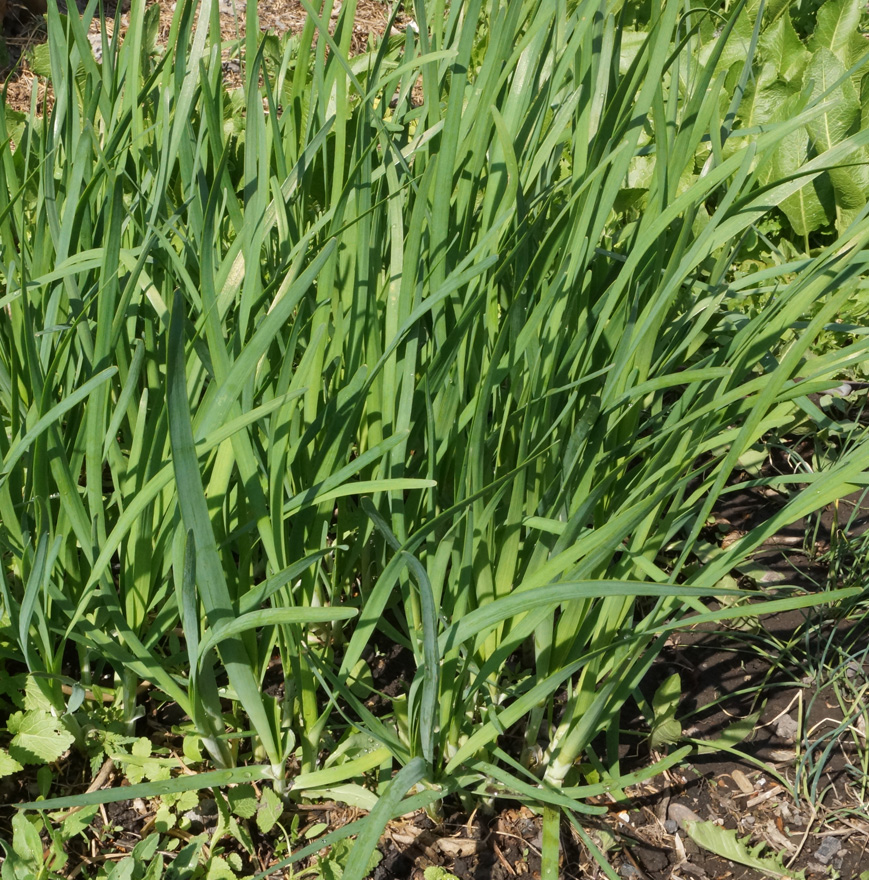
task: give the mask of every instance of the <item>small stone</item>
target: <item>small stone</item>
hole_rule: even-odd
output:
[[[689,808],[681,803],[675,802],[670,804],[668,811],[669,820],[675,821],[680,828],[685,829],[687,822],[697,822],[701,821],[700,816]]]
[[[849,680],[853,680],[864,673],[863,666],[854,660],[851,660],[846,667],[846,675]]]
[[[824,865],[829,864],[832,859],[837,855],[842,846],[841,841],[834,837],[826,837],[823,841],[814,854],[817,861]]]
[[[634,880],[641,876],[635,867],[626,863],[619,868],[619,875],[626,880]]]
[[[776,732],[777,736],[786,742],[791,743],[795,742],[799,728],[798,722],[789,715],[785,715],[778,719],[776,726]]]
[[[678,827],[678,823],[673,819],[667,819],[664,824],[665,829],[667,833],[672,835],[677,831]]]

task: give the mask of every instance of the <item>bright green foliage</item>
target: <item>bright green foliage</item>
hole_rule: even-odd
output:
[[[348,859],[353,858],[352,851],[352,843],[347,840],[343,840],[333,846],[329,851],[328,855],[318,861],[314,876],[322,880],[342,880],[345,876],[345,868],[348,864]],[[375,869],[382,859],[381,853],[375,849],[371,854],[360,876],[366,877]]]
[[[32,819],[21,813],[16,813],[11,819],[12,833],[11,842],[0,840],[5,856],[0,872],[1,880],[45,880],[62,876],[68,861],[65,845],[86,830],[98,808],[93,806],[69,815],[56,825],[47,822],[43,815]],[[48,835],[48,847],[43,845],[39,830],[43,825]],[[155,835],[153,844],[147,844],[153,848],[157,847],[157,839]]]
[[[0,750],[0,776],[5,776],[22,769],[22,764],[13,758],[11,756],[6,750]]]
[[[56,761],[72,744],[74,739],[49,712],[33,710],[26,712],[15,712],[7,721],[7,728],[12,737],[10,744],[10,754],[14,759],[23,763],[39,763]]]
[[[273,828],[280,818],[283,811],[283,803],[270,787],[264,787],[262,793],[260,803],[256,815],[257,826],[262,833],[268,833]]]
[[[424,871],[424,876],[425,880],[458,880],[457,875],[452,874],[442,867],[436,866],[429,866]]]
[[[864,289],[869,237],[863,178],[839,172],[862,159],[863,84],[841,24],[789,31],[787,4],[771,3],[757,28],[754,4],[736,4],[726,19],[683,4],[474,0],[412,4],[418,30],[391,37],[350,59],[354,2],[342,4],[333,37],[326,28],[332,4],[296,38],[260,45],[255,3],[247,3],[244,87],[228,92],[210,29],[219,24],[217,2],[179,2],[167,40],[172,58],[153,52],[153,14],[133,0],[125,40],[104,34],[102,62],[94,61],[81,19],[50,12],[48,59],[56,101],[45,117],[0,132],[0,567],[3,654],[26,664],[42,701],[12,717],[32,756],[49,761],[73,744],[86,752],[101,682],[111,681],[114,721],[132,738],[143,687],[190,717],[188,760],[200,755],[218,769],[169,779],[172,759],[145,745],[97,734],[102,753],[114,754],[138,785],[81,796],[80,804],[125,797],[165,797],[160,821],[169,828],[186,792],[268,780],[275,787],[256,807],[247,787],[218,794],[218,836],[229,833],[250,850],[245,820],[270,829],[278,819],[277,797],[334,797],[371,809],[355,826],[339,829],[294,853],[292,860],[358,833],[344,880],[360,880],[389,819],[459,794],[497,794],[548,805],[547,866],[556,865],[560,812],[598,812],[586,799],[625,785],[618,759],[618,724],[671,628],[746,616],[747,602],[709,610],[725,591],[718,585],[775,531],[853,491],[865,481],[865,436],[839,445],[839,454],[811,472],[761,479],[790,494],[774,517],[725,550],[704,540],[707,519],[746,452],[771,434],[824,429],[840,437],[810,398],[866,362],[867,342],[861,333],[847,346],[812,355],[822,330]],[[409,684],[387,713],[375,714],[365,659],[397,644],[410,667]],[[726,592],[752,602],[751,614],[823,603],[860,590],[805,594],[785,586]],[[785,217],[805,236],[826,229],[803,253],[762,263],[767,227]],[[676,683],[657,700],[652,715],[670,724]],[[212,862],[214,877],[237,872],[228,855]],[[511,728],[522,737],[518,756],[502,750]],[[594,767],[594,783],[580,777],[579,761]]]
[[[799,107],[807,93],[818,111],[804,128],[797,129],[776,151],[767,173],[770,178],[777,178],[796,171],[809,157],[822,155],[861,127],[866,99],[862,82],[869,69],[869,45],[858,31],[860,0],[833,0],[819,7],[814,32],[806,39],[801,41],[794,29],[788,9],[784,7],[774,16],[766,16],[758,43],[758,60],[763,66],[760,74],[747,92],[750,114],[739,113],[740,120],[748,126],[762,125],[773,120],[785,119]],[[862,146],[837,166],[829,169],[782,203],[781,207],[796,234],[804,236],[833,222],[843,231],[864,205],[869,195],[869,154]]]

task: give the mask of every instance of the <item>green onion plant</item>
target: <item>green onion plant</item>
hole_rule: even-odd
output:
[[[23,118],[0,114],[0,458],[0,587],[4,656],[23,664],[82,747],[81,708],[70,706],[61,684],[113,683],[125,722],[134,729],[142,683],[186,713],[218,771],[251,764],[285,796],[363,798],[361,770],[378,769],[375,804],[358,841],[369,852],[390,816],[457,794],[471,801],[500,795],[547,807],[547,871],[552,870],[558,815],[599,811],[585,799],[630,783],[619,762],[619,721],[671,630],[687,624],[826,602],[860,591],[735,590],[743,604],[719,606],[722,578],[780,528],[866,484],[863,440],[824,469],[777,478],[793,491],[781,511],[725,551],[707,542],[706,523],[743,453],[770,431],[783,433],[816,417],[810,398],[866,358],[867,338],[815,357],[812,342],[865,283],[869,228],[865,201],[845,228],[817,241],[801,260],[746,270],[740,254],[756,225],[831,169],[864,160],[869,131],[857,129],[781,178],[769,173],[774,152],[828,110],[831,91],[806,87],[792,117],[741,128],[739,104],[752,75],[762,4],[739,1],[728,11],[662,0],[647,4],[646,30],[626,27],[634,3],[605,0],[416,0],[403,6],[415,24],[350,56],[355,3],[310,5],[304,32],[291,38],[260,37],[255,3],[247,3],[242,89],[223,85],[217,2],[178,0],[166,48],[157,47],[154,11],[133,0],[125,37],[102,28],[102,59],[96,62],[85,32],[99,8],[92,0],[81,18],[48,10],[48,74],[53,98]],[[366,704],[365,657],[396,643],[417,668],[407,692],[379,717]],[[284,673],[281,699],[263,692],[263,677],[275,662]],[[755,314],[739,310],[742,299],[770,293]],[[650,170],[642,189],[628,185],[639,166]],[[363,852],[344,876],[362,877]],[[712,49],[695,51],[714,23]],[[683,748],[645,774],[683,758]]]

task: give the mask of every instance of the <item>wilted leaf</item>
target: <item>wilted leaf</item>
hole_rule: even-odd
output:
[[[735,831],[723,828],[712,822],[694,821],[684,821],[685,831],[697,845],[723,858],[755,869],[780,880],[805,880],[804,872],[786,868],[780,855],[760,856],[765,846],[762,842],[752,848],[748,844],[749,838],[738,839]]]

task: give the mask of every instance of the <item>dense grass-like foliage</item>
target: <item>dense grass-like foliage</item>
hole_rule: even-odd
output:
[[[0,233],[4,315],[0,324],[0,531],[3,663],[27,670],[27,700],[3,766],[54,759],[70,746],[135,764],[122,737],[89,733],[90,693],[114,681],[116,722],[134,731],[142,682],[184,710],[218,775],[179,782],[174,790],[267,777],[282,796],[340,798],[372,810],[359,826],[358,856],[343,876],[359,878],[388,818],[456,793],[470,799],[499,793],[570,812],[597,810],[584,798],[624,786],[617,750],[620,709],[633,699],[651,716],[639,686],[672,627],[749,613],[744,605],[719,608],[722,578],[775,531],[865,482],[866,445],[854,442],[825,470],[768,480],[791,498],[778,515],[725,550],[706,543],[703,528],[740,457],[763,436],[824,416],[807,398],[865,360],[865,340],[812,357],[812,343],[864,283],[869,226],[865,202],[835,214],[838,230],[800,259],[758,266],[743,259],[757,225],[835,169],[863,159],[869,132],[855,127],[780,174],[771,172],[783,143],[813,131],[853,68],[827,87],[796,90],[786,119],[740,128],[739,115],[761,29],[756,3],[740,4],[709,34],[710,13],[671,2],[649,3],[643,30],[629,30],[616,2],[414,2],[416,26],[357,57],[348,55],[355,2],[346,0],[329,37],[330,7],[314,10],[301,37],[259,42],[255,2],[247,5],[244,89],[224,88],[214,0],[178,2],[165,55],[154,50],[154,16],[133,0],[125,41],[107,37],[97,64],[80,19],[48,14],[53,106],[0,134]],[[401,644],[417,665],[412,684],[383,717],[367,709],[366,649]],[[834,600],[780,587],[733,594],[758,612]],[[27,718],[50,734],[41,755],[20,738]],[[262,679],[275,660],[284,674],[281,700],[262,691]],[[374,794],[361,785],[364,771],[381,770]],[[764,294],[753,312],[738,308],[747,295]],[[727,54],[736,33],[745,43],[738,58]],[[547,866],[558,840],[547,831]],[[170,791],[158,778],[144,793]]]

